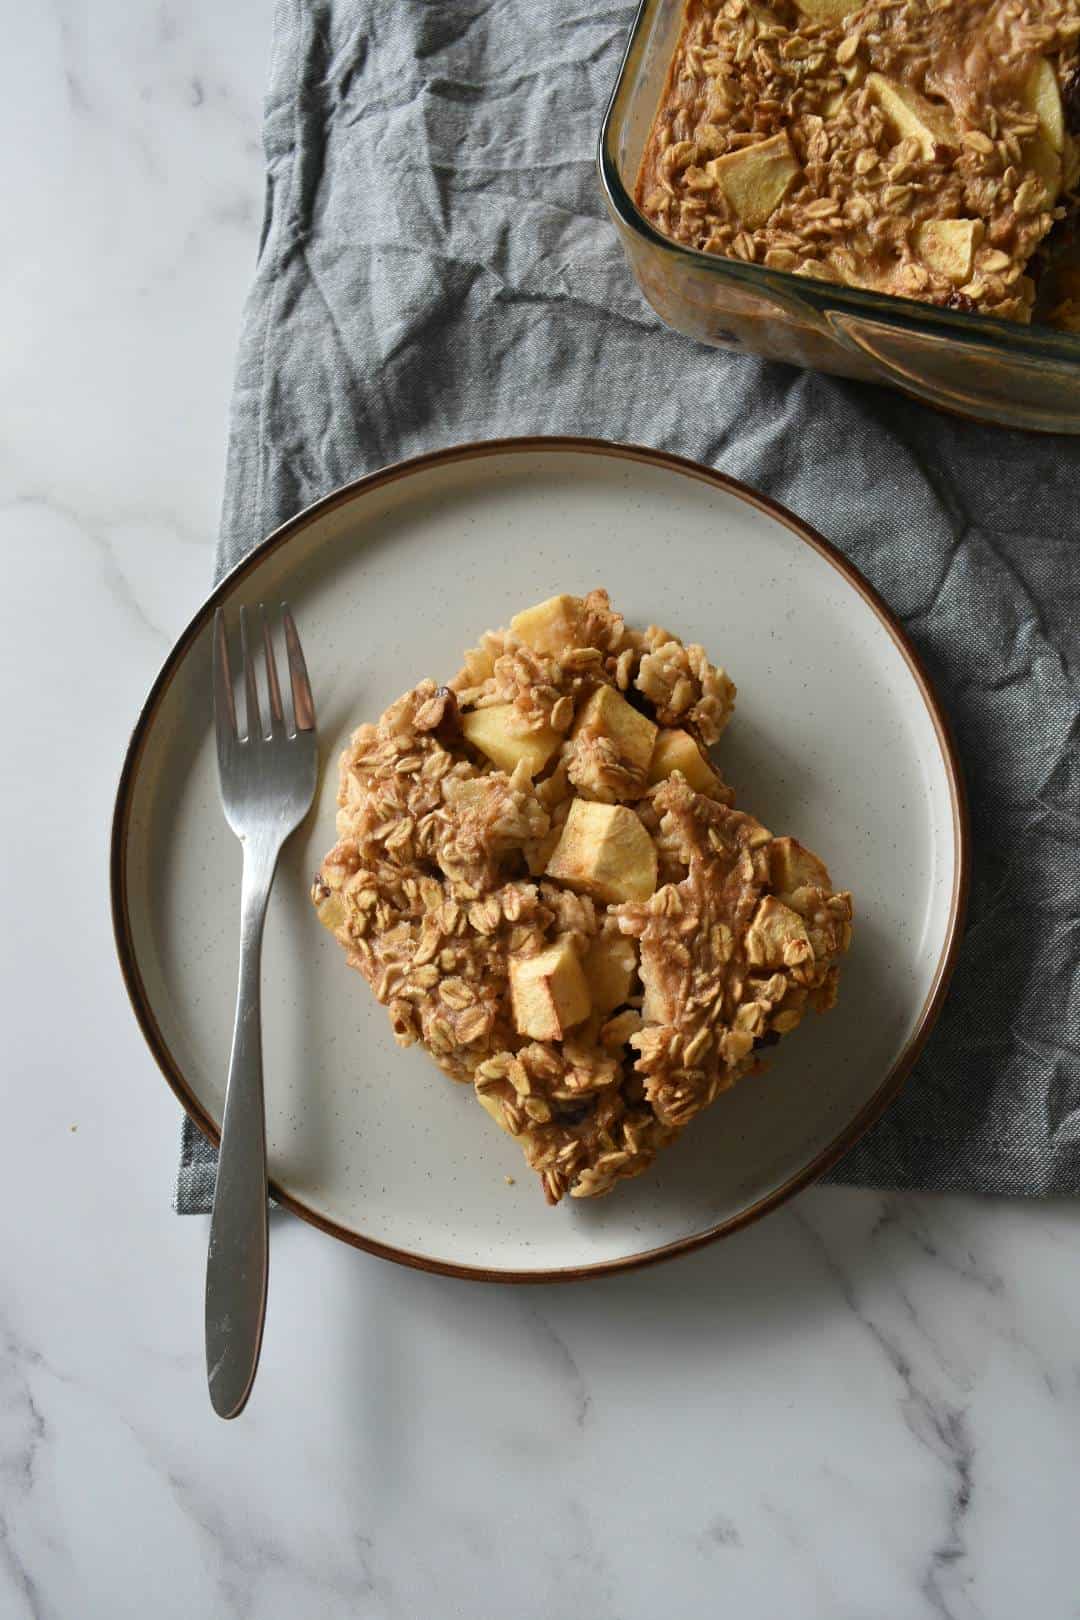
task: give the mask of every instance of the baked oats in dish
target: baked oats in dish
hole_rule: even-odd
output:
[[[386,1008],[399,1044],[422,1043],[450,1078],[471,1085],[486,1111],[517,1140],[549,1199],[597,1196],[649,1166],[658,1150],[742,1076],[761,1068],[760,1052],[797,1027],[807,1009],[827,1010],[836,998],[839,959],[851,940],[851,895],[835,891],[824,863],[789,836],[776,836],[742,810],[706,753],[731,718],[736,688],[702,650],[655,626],[632,631],[599,589],[585,597],[559,596],[523,612],[466,654],[463,670],[445,687],[426,679],[357,731],[341,757],[337,843],[313,882],[313,905]]]
[[[1080,0],[763,0],[691,0],[638,178],[636,203],[657,230],[690,247],[809,277],[1020,321],[1030,321],[1044,248],[1053,229],[1075,215],[1080,174]],[[1068,298],[1049,310],[1049,319],[1072,327],[1074,313]]]

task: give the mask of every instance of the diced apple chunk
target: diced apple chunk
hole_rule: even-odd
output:
[[[783,198],[800,169],[786,131],[771,138],[726,154],[709,162],[705,168],[719,185],[743,225],[754,228],[765,223]]]
[[[709,795],[715,794],[720,785],[718,779],[695,740],[686,732],[680,729],[663,729],[658,734],[648,774],[648,785],[653,785],[667,778],[678,769],[693,790]]]
[[[746,936],[747,959],[751,966],[796,967],[804,962],[813,960],[813,950],[802,916],[771,895],[762,899]]]
[[[1044,196],[1043,207],[1051,208],[1060,194],[1063,174],[1062,156],[1052,146],[1040,129],[1025,142],[1022,149],[1023,161],[1035,173],[1042,185]]]
[[[518,1032],[534,1040],[560,1041],[567,1030],[587,1018],[591,1009],[591,997],[580,957],[569,938],[562,937],[544,951],[529,957],[510,959],[509,977],[514,1020]]]
[[[627,1000],[637,967],[637,951],[633,939],[620,935],[603,934],[596,937],[591,943],[584,961],[584,969],[594,1010],[601,1015],[611,1012]]]
[[[498,1097],[486,1091],[478,1090],[476,1094],[478,1101],[502,1130],[511,1135],[501,1101]]]
[[[910,87],[888,79],[879,73],[868,75],[867,87],[880,108],[892,132],[898,139],[913,138],[918,141],[924,158],[933,161],[937,145],[959,146],[958,133],[949,109],[942,104],[931,102]]]
[[[932,270],[947,277],[959,286],[971,278],[975,251],[984,239],[985,227],[981,220],[955,219],[951,220],[929,220],[920,225],[915,232],[915,247],[925,264]]]
[[[786,836],[773,839],[769,847],[770,885],[780,896],[787,896],[804,887],[811,887],[831,892],[831,880],[827,869],[817,856],[792,837]]]
[[[511,635],[536,651],[557,658],[566,648],[580,646],[582,629],[581,599],[570,595],[558,595],[520,612],[511,619],[510,628]]]
[[[642,771],[648,768],[657,734],[657,726],[632,706],[625,698],[612,687],[602,686],[595,690],[586,703],[573,730],[573,737],[607,738],[615,746],[622,761]]]
[[[1023,89],[1022,99],[1027,109],[1038,117],[1041,134],[1056,153],[1063,151],[1065,132],[1064,111],[1056,74],[1048,58],[1040,57],[1029,74]]]
[[[327,929],[333,933],[345,923],[348,914],[345,902],[340,894],[329,892],[320,900],[316,902],[316,913],[319,921]]]
[[[563,739],[549,726],[530,732],[518,729],[519,719],[512,704],[500,704],[464,713],[461,717],[461,728],[465,738],[499,768],[511,774],[518,765],[523,763],[531,777],[541,771]]]
[[[865,0],[796,0],[798,8],[805,16],[817,23],[836,23],[863,4]]]
[[[574,799],[559,842],[548,863],[547,874],[573,888],[580,889],[605,902],[642,901],[655,892],[657,877],[657,852],[654,843],[636,815],[628,807]]]

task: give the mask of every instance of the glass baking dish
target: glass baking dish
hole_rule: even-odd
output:
[[[606,199],[640,290],[663,320],[679,331],[714,346],[892,386],[933,405],[1004,426],[1080,434],[1080,336],[1038,326],[1028,327],[985,316],[950,311],[906,299],[843,287],[689,249],[659,234],[639,211],[633,200],[639,166],[679,34],[686,0],[642,0],[600,134],[599,166]]]

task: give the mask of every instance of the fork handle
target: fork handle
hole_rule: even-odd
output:
[[[208,1384],[212,1405],[221,1418],[234,1418],[244,1409],[255,1377],[261,1346],[268,1285],[268,1188],[261,1030],[261,957],[264,920],[278,852],[256,851],[245,840],[241,904],[241,932],[238,992],[209,1239],[205,1302],[205,1336]]]

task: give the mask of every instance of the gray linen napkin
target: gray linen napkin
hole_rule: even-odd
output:
[[[891,603],[921,651],[956,726],[971,797],[976,859],[968,931],[945,1013],[902,1097],[830,1178],[853,1184],[1039,1195],[1080,1191],[1080,804],[1077,789],[1080,443],[988,429],[936,414],[892,393],[715,352],[666,330],[638,295],[602,205],[594,163],[598,128],[635,6],[577,1],[284,0],[278,11],[265,128],[268,175],[265,227],[240,345],[218,574],[279,523],[335,486],[390,461],[455,441],[522,433],[575,433],[661,446],[721,468],[786,503],[837,543]],[[205,1211],[213,1191],[213,1152],[186,1123],[176,1208]]]

